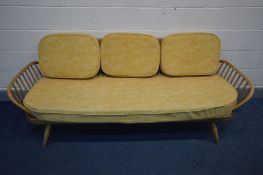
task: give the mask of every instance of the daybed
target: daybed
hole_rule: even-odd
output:
[[[29,64],[24,68],[12,79],[8,88],[8,96],[15,105],[26,112],[28,120],[34,123],[46,125],[44,136],[43,146],[46,146],[50,135],[51,125],[65,123],[121,123],[125,124],[142,123],[171,122],[206,121],[211,122],[212,132],[216,143],[220,143],[215,121],[228,119],[233,116],[234,111],[250,99],[254,91],[251,81],[232,64],[224,60],[220,60],[220,42],[217,36],[209,33],[187,33],[173,34],[161,39],[157,39],[150,35],[131,33],[112,33],[99,40],[90,35],[81,33],[61,33],[57,34],[51,34],[42,38],[39,44],[39,62],[35,61]]]

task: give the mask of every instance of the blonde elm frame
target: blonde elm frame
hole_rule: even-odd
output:
[[[33,123],[38,124],[43,124],[47,126],[44,133],[43,146],[45,147],[47,144],[51,129],[51,125],[56,123],[49,123],[38,120],[30,110],[23,105],[23,100],[26,95],[37,81],[41,79],[43,76],[40,70],[38,61],[34,61],[29,64],[22,69],[11,81],[7,89],[7,93],[10,100],[13,103],[19,108],[23,110],[26,114],[28,120]],[[235,111],[237,109],[244,104],[250,99],[251,99],[254,92],[254,88],[252,82],[235,66],[229,62],[225,60],[220,60],[219,68],[218,69],[217,74],[224,78],[230,84],[237,89],[238,95],[237,103],[234,108]],[[213,120],[208,120],[211,124],[212,132],[214,137],[215,143],[219,144],[219,139],[217,127],[215,122],[219,119]]]

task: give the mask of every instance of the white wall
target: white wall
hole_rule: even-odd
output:
[[[208,31],[216,34],[221,38],[222,48],[222,57],[231,61],[244,71],[248,76],[252,78],[256,86],[263,86],[263,0],[156,0],[77,0],[73,1],[65,0],[0,0],[0,89],[5,89],[9,81],[15,74],[18,70],[31,61],[37,59],[37,48],[40,38],[49,33],[73,31],[87,32],[96,36],[101,37],[106,34],[113,31],[133,31],[149,33],[158,37],[162,37],[175,32],[194,31]]]

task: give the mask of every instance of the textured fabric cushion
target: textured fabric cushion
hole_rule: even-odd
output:
[[[69,123],[150,123],[169,122],[186,121],[201,120],[205,120],[218,118],[226,118],[230,116],[229,111],[232,111],[233,105],[227,105],[225,106],[198,111],[184,112],[171,113],[155,114],[137,114],[115,115],[94,115],[72,114],[63,114],[49,113],[45,113],[33,112],[33,115],[37,118],[42,121],[48,122]]]
[[[160,48],[159,43],[157,39],[149,35],[140,34],[124,33],[113,33],[104,37],[101,44],[101,65],[103,72],[109,75],[119,77],[146,77],[154,75],[158,71],[160,62]]]
[[[235,89],[223,79],[217,75],[201,77],[170,77],[159,75],[148,78],[117,78],[102,76],[96,76],[95,78],[87,80],[79,80],[57,79],[43,78],[34,86],[26,96],[24,100],[24,105],[35,113],[38,113],[41,120],[51,120],[78,122],[84,121],[89,122],[105,122],[109,121],[122,122],[147,122],[188,120],[193,119],[199,120],[204,119],[225,117],[230,115],[237,99],[237,93]]]
[[[186,33],[184,34],[177,34],[171,35],[163,39],[161,46],[161,69],[165,74],[173,76],[182,76],[203,75],[210,75],[215,74],[218,68],[220,56],[220,42],[217,36],[207,33]]]
[[[46,36],[40,41],[39,46],[39,59],[41,71],[43,72],[44,76],[55,78],[88,78],[92,77],[98,73],[100,66],[100,58],[99,45],[97,39],[89,35],[76,33],[61,33],[59,34],[53,34]]]

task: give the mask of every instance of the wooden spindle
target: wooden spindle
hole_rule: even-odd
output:
[[[34,65],[32,65],[32,69],[34,73],[37,78],[38,81],[40,78],[41,78],[37,72],[36,71],[34,67],[36,66]]]
[[[35,84],[38,80],[35,78],[33,73],[32,73],[30,68],[32,67],[29,67],[28,70],[30,75],[31,75],[33,83]]]
[[[227,79],[225,80],[229,81],[229,80],[232,75],[234,71],[233,67],[232,70],[229,75]]]
[[[32,80],[31,80],[29,75],[26,69],[25,74],[27,75],[26,79],[27,78],[28,81],[29,79],[31,86],[31,88],[34,84]]]
[[[230,82],[231,85],[232,83],[236,77],[237,73],[237,72],[234,68],[235,72],[235,73]]]

